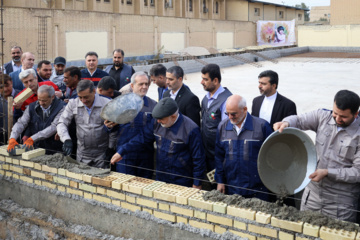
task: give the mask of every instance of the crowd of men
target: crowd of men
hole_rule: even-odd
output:
[[[86,68],[81,70],[75,66],[66,67],[66,59],[60,56],[55,59],[53,65],[48,61],[40,61],[34,70],[35,56],[29,52],[23,52],[19,45],[11,48],[12,61],[4,65],[3,77],[4,83],[0,89],[2,94],[1,101],[6,101],[9,96],[15,97],[28,88],[34,93],[27,99],[21,102],[14,102],[14,125],[8,137],[8,152],[12,155],[21,141],[26,151],[38,147],[45,148],[48,154],[62,152],[66,155],[71,155],[78,161],[96,167],[112,169],[119,172],[200,189],[205,179],[205,174],[215,169],[216,184],[205,186],[227,194],[239,194],[245,197],[255,197],[265,200],[272,200],[268,191],[260,179],[257,168],[257,160],[260,148],[267,137],[275,130],[283,131],[287,126],[316,131],[316,146],[318,157],[318,168],[310,177],[312,181],[306,188],[302,198],[301,209],[317,211],[342,220],[355,221],[360,189],[360,123],[358,119],[360,102],[359,96],[355,93],[347,90],[341,90],[335,96],[332,110],[320,110],[298,115],[295,103],[278,92],[279,77],[277,73],[271,70],[261,72],[258,77],[260,96],[253,98],[251,114],[248,110],[245,98],[232,92],[221,84],[222,77],[219,66],[215,64],[208,64],[201,69],[201,83],[206,93],[201,101],[184,82],[184,70],[178,66],[167,68],[161,64],[153,65],[149,72],[135,72],[131,66],[124,63],[124,52],[120,49],[113,50],[113,65],[106,67],[105,71],[98,68],[98,56],[96,52],[88,52],[85,57]],[[129,91],[143,98],[144,106],[134,119],[126,124],[118,124],[101,118],[100,113],[104,106],[114,98]],[[158,86],[158,101],[146,97],[151,81]]]

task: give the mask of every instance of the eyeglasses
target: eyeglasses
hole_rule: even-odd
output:
[[[230,114],[232,117],[236,117],[238,113],[234,112],[236,113],[231,113],[225,112],[225,115],[229,116]]]

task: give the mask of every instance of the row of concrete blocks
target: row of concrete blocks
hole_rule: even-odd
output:
[[[75,173],[65,169],[54,168],[17,157],[0,156],[0,174],[12,178],[64,192],[77,195],[84,198],[115,205],[133,211],[146,211],[158,218],[173,222],[182,222],[194,227],[207,229],[220,234],[229,231],[237,235],[251,239],[314,239],[318,237],[323,239],[354,240],[360,240],[360,233],[336,230],[318,226],[314,226],[306,223],[281,220],[261,212],[256,212],[250,209],[243,209],[220,202],[204,201],[202,195],[206,192],[190,188],[114,172],[103,178],[94,177],[84,174]]]

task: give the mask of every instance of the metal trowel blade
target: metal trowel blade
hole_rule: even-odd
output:
[[[65,156],[66,160],[70,163],[79,164],[79,162],[78,162],[74,159],[69,156]]]

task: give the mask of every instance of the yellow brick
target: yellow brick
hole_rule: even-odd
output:
[[[222,202],[214,202],[213,207],[213,211],[216,212],[224,214],[226,214],[227,210],[226,212],[227,208],[227,204]]]
[[[294,240],[294,234],[287,233],[282,231],[279,231],[279,240]]]
[[[5,176],[10,177],[12,177],[13,173],[8,171],[6,171],[5,174]]]
[[[267,214],[262,212],[257,212],[256,215],[256,222],[258,222],[264,224],[269,224],[271,220],[271,214]]]
[[[69,181],[69,186],[73,188],[78,188],[79,187],[79,183],[74,181],[69,180],[71,181]]]
[[[101,196],[94,194],[93,197],[94,200],[106,203],[111,203],[111,199],[106,197]]]
[[[33,183],[33,179],[25,176],[20,176],[20,180],[30,183]]]
[[[125,194],[115,191],[111,190],[107,190],[107,196],[115,198],[122,200],[125,200]]]
[[[156,181],[151,184],[146,186],[146,187],[142,189],[142,195],[149,197],[153,197],[153,191],[154,191],[167,183],[164,182]]]
[[[18,159],[13,158],[12,161],[13,164],[16,165],[20,165],[20,160]]]
[[[296,240],[309,240],[309,238],[298,236],[296,236]],[[335,238],[335,240],[336,240],[336,239]]]
[[[126,195],[126,201],[130,203],[136,203],[136,198],[131,196]]]
[[[186,205],[188,205],[188,198],[192,196],[201,190],[193,188],[187,188],[187,189],[183,191],[177,195],[176,196],[176,203]]]
[[[319,233],[321,239],[332,240],[351,240],[355,239],[356,235],[356,232],[348,232],[350,231],[332,229],[322,226]]]
[[[52,189],[56,189],[57,186],[54,184],[44,181],[42,181],[42,186],[44,186]]]
[[[10,157],[5,157],[5,162],[13,164],[12,163],[12,158]]]
[[[73,194],[81,196],[83,196],[83,191],[74,189],[67,187],[66,190],[67,193]]]
[[[159,203],[159,209],[162,210],[166,211],[170,211],[170,205],[169,204]]]
[[[101,187],[96,187],[96,193],[103,195],[106,195],[106,189]]]
[[[57,168],[50,167],[46,165],[42,165],[42,171],[49,172],[51,173],[58,174],[58,172]]]
[[[2,164],[2,169],[6,170],[10,170],[10,165],[8,164]]]
[[[304,223],[303,230],[303,234],[310,236],[316,237],[320,236],[319,235],[320,226],[317,226],[306,223]]]
[[[206,218],[206,213],[204,212],[200,212],[202,211],[195,210],[194,213],[194,217],[196,218],[205,220]]]
[[[137,204],[152,208],[155,208],[156,210],[157,206],[157,202],[156,202],[153,200],[149,200],[141,198],[137,198]]]
[[[283,220],[278,219],[274,217],[272,217],[271,220],[271,224],[272,226],[281,228],[292,231],[302,233],[303,226],[303,222],[294,222]]]
[[[82,176],[82,179],[83,181],[88,183],[92,183],[92,176],[85,174]]]
[[[79,189],[90,192],[95,193],[96,193],[96,187],[94,186],[82,183],[79,183]]]
[[[137,210],[141,211],[142,209],[141,207],[130,203],[124,202],[122,202],[121,205],[121,207],[129,210],[135,212]]]
[[[5,175],[5,171],[4,170],[0,170],[0,175],[4,175],[3,176]]]
[[[214,225],[206,223],[200,222],[193,220],[190,219],[189,222],[190,225],[197,228],[210,229],[208,230],[214,231]]]
[[[118,179],[115,180],[111,182],[111,187],[115,189],[122,190],[122,183],[123,183],[130,180],[130,179],[135,178],[135,176],[129,175],[113,172],[111,172],[111,176],[114,176],[118,178]]]
[[[227,229],[219,226],[217,225],[215,225],[215,232],[221,234],[222,234],[227,231]]]
[[[66,192],[66,187],[61,186],[57,186],[57,189],[62,192]]]
[[[31,176],[31,170],[27,168],[23,168],[23,174],[29,176]]]
[[[38,178],[45,179],[45,174],[44,173],[33,170],[31,172],[31,176],[34,177]]]
[[[45,174],[45,180],[52,182],[53,182],[53,176],[49,174]]]
[[[112,204],[117,206],[121,206],[121,201],[117,200],[111,200],[111,202]]]
[[[180,223],[181,222],[185,224],[188,224],[189,219],[185,217],[177,216],[176,217],[176,222]]]
[[[147,212],[150,214],[153,214],[153,210],[151,209],[149,209],[144,207],[143,206],[142,211]]]
[[[229,229],[230,232],[234,234],[244,238],[248,238],[250,240],[255,240],[257,239],[256,236],[255,236],[245,233],[237,231],[236,231]]]
[[[92,198],[93,194],[85,192],[84,193],[84,198],[88,199],[92,199],[93,197]]]
[[[207,214],[207,220],[211,222],[232,227],[233,225],[233,220],[225,217],[218,216],[211,214]]]
[[[206,191],[201,191],[197,193],[188,198],[188,205],[198,208],[206,210],[213,211],[213,206],[214,202],[212,201],[205,201],[202,196]]]
[[[20,160],[20,165],[23,166],[27,167],[34,168],[34,162],[32,162],[28,160]]]
[[[251,232],[256,233],[267,236],[275,238],[279,237],[278,236],[277,231],[276,229],[272,229],[264,227],[258,226],[252,224],[248,224],[248,231]]]
[[[233,216],[242,218],[251,220],[255,220],[255,217],[256,211],[250,210],[252,209],[247,209],[241,208],[234,206],[227,206],[227,214]]]
[[[34,180],[34,184],[41,186],[42,184],[41,180]]]
[[[22,153],[22,158],[25,159],[29,160],[30,159],[40,156],[45,155],[45,149],[39,148],[26,152]]]
[[[29,88],[25,88],[24,91],[23,91],[18,95],[14,98],[14,102],[17,103],[23,102],[29,98],[33,93],[33,91]]]
[[[70,186],[69,185],[69,180],[67,179],[55,176],[54,175],[53,180],[56,184],[57,183],[64,185]]]
[[[5,156],[1,156],[0,154],[0,161],[5,161]]]
[[[234,220],[234,227],[242,230],[246,230],[246,223],[240,221]]]
[[[153,211],[155,212],[153,213],[155,217],[166,220],[172,222],[176,222],[176,216],[172,214],[169,214],[157,211]]]
[[[34,163],[34,169],[42,171],[42,165],[38,163]]]
[[[170,207],[170,211],[175,213],[180,214],[191,217],[195,216],[194,215],[194,210],[190,209],[188,209],[172,205]]]
[[[23,174],[23,168],[15,166],[12,166],[12,171],[22,174]]]
[[[14,179],[20,179],[20,176],[17,174],[13,173],[12,176]],[[1,174],[1,173],[0,172],[0,174]]]
[[[58,170],[58,174],[64,176],[66,176],[68,170],[67,169],[59,168]]]
[[[72,172],[68,171],[67,170],[66,175],[67,177],[72,178],[79,180],[83,181],[82,180],[82,174]]]

